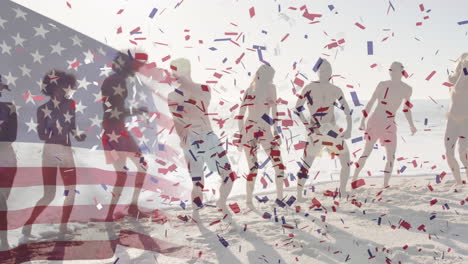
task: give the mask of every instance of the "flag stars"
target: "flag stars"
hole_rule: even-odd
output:
[[[44,57],[43,55],[39,54],[38,50],[35,51],[37,52],[30,54],[33,58],[33,62],[39,62],[37,63],[42,64],[42,60]]]
[[[34,106],[35,104],[35,102],[33,96],[30,91],[30,90],[26,93],[25,93],[24,97],[26,101],[26,103],[27,103],[31,102]]]
[[[81,45],[82,40],[76,35],[74,35],[74,36],[70,38],[72,40],[73,44],[74,47],[75,45],[81,47],[82,47],[82,43]]]
[[[65,97],[68,98],[72,98],[75,92],[75,90],[70,86],[66,87],[68,88],[63,88],[63,89],[65,92]]]
[[[100,71],[99,77],[103,76],[108,77],[112,71],[112,68],[107,66],[102,67],[104,68],[100,68],[101,72]]]
[[[2,19],[4,18],[0,17],[0,27],[3,29],[5,29],[4,24],[8,21],[4,19]]]
[[[9,72],[8,75],[2,76],[4,77],[6,81],[6,85],[12,85],[16,87],[16,81],[18,78],[14,76],[13,76],[11,72]]]
[[[121,86],[120,82],[117,86],[112,87],[114,91],[113,95],[116,96],[114,95],[118,95],[122,97],[123,97],[123,93],[125,92],[125,89],[121,87]]]
[[[100,127],[100,125],[102,122],[102,121],[96,113],[96,116],[94,118],[90,118],[88,119],[92,122],[91,127],[94,126]]]
[[[51,49],[51,54],[58,54],[60,56],[62,55],[62,51],[66,50],[64,49],[66,48],[62,47],[60,42],[58,42],[54,45],[50,45],[50,46],[52,50]]]
[[[83,114],[85,113],[83,111],[88,107],[84,105],[83,105],[81,101],[75,105],[76,111],[77,112],[79,112]]]
[[[60,103],[61,102],[54,97],[52,100],[52,102],[54,106],[54,108],[57,108],[58,110]]]
[[[23,21],[27,21],[26,17],[27,13],[23,11],[19,8],[15,8],[12,10],[16,13],[15,15],[15,19],[21,18],[25,20]]]
[[[73,117],[74,116],[70,114],[68,110],[64,115],[65,121],[65,123],[71,123],[71,121]]]
[[[22,76],[24,77],[25,76],[31,77],[31,69],[29,69],[24,63],[23,66],[19,66],[19,68],[22,72]]]
[[[15,46],[20,46],[24,48],[24,44],[23,46],[24,41],[26,41],[26,39],[21,37],[19,33],[17,33],[16,36],[12,36],[12,37],[15,42]]]
[[[82,88],[86,90],[87,90],[88,86],[92,83],[90,82],[88,82],[86,78],[87,77],[83,77],[83,79],[79,80],[77,80],[78,84],[78,89]]]
[[[20,106],[19,105],[17,109],[17,106],[14,101],[13,103],[12,101],[12,103],[8,105],[9,111],[11,116],[13,113],[17,113],[17,111],[22,107]]]
[[[45,105],[45,107],[40,110],[44,113],[44,118],[48,118],[46,117],[52,118],[51,116],[52,110],[48,109],[47,105]],[[31,94],[30,97],[32,97]]]
[[[39,27],[34,27],[35,33],[34,37],[39,36],[41,36],[44,40],[46,37],[45,35],[50,32],[50,31],[44,28],[42,24],[41,23]]]
[[[118,143],[118,138],[121,136],[117,134],[115,134],[115,131],[111,131],[113,132],[109,134],[105,134],[109,137],[109,142],[116,141],[114,142]]]
[[[90,51],[92,50],[87,50],[89,51],[83,52],[83,54],[85,57],[84,61],[86,64],[93,63],[94,61],[94,54]]]
[[[34,121],[33,117],[31,117],[30,121],[25,123],[28,127],[28,133],[32,131],[35,131],[37,134],[37,123],[35,122]]]
[[[2,54],[9,53],[7,54],[11,55],[11,46],[8,46],[4,40],[0,46],[1,50],[2,48]]]
[[[119,108],[113,108],[110,112],[110,116],[111,114],[110,118],[114,118],[119,119],[119,118],[122,113],[122,112],[117,109]]]
[[[101,91],[97,92],[99,93],[93,93],[93,95],[95,98],[94,102],[98,102],[98,101],[102,100],[103,96]]]
[[[77,71],[78,71],[77,69],[80,64],[77,59],[78,58],[74,58],[74,59],[69,61],[68,59],[67,61],[68,65],[68,69],[73,69]]]
[[[147,96],[144,92],[140,92],[138,93],[140,100],[141,101],[146,101]]]

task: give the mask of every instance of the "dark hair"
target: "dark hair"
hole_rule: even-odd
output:
[[[57,89],[62,89],[70,87],[73,89],[77,88],[76,87],[76,77],[72,74],[59,70],[50,70],[44,77],[42,81],[42,84],[41,91],[44,95],[51,96],[52,96]]]

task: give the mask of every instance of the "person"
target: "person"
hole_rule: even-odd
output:
[[[216,204],[223,214],[229,214],[226,203],[234,182],[237,177],[231,168],[224,145],[213,131],[211,123],[207,115],[211,99],[211,92],[208,86],[199,84],[194,82],[191,77],[191,66],[190,61],[184,58],[181,58],[171,61],[171,70],[179,86],[168,94],[168,105],[173,118],[175,130],[180,140],[180,146],[183,151],[193,185],[191,195],[193,210],[193,217],[195,221],[199,220],[199,209],[204,207],[203,203],[204,175],[204,164],[211,171],[217,172],[221,177],[220,196]]]
[[[62,209],[62,216],[60,228],[61,235],[68,235],[72,232],[67,229],[67,224],[72,212],[75,196],[76,178],[76,171],[72,148],[71,147],[71,136],[74,136],[77,141],[82,141],[86,139],[86,134],[79,134],[76,126],[75,103],[70,97],[69,91],[76,89],[76,78],[71,74],[58,70],[53,70],[44,76],[41,88],[41,92],[52,99],[37,108],[37,121],[38,125],[37,130],[39,139],[45,141],[42,156],[42,172],[44,193],[42,198],[36,204],[22,231],[25,239],[29,239],[31,235],[32,226],[41,213],[45,210],[55,197],[56,191],[58,168],[63,181],[65,189],[64,194],[65,197]]]
[[[391,80],[380,82],[377,86],[371,98],[363,111],[363,115],[360,126],[360,130],[365,130],[365,139],[366,141],[363,153],[355,164],[356,166],[352,181],[356,181],[367,160],[373,149],[374,144],[379,140],[381,144],[386,150],[386,163],[384,173],[384,187],[388,187],[394,164],[396,148],[397,148],[397,125],[395,121],[396,113],[404,100],[403,112],[410,126],[411,136],[418,132],[414,125],[411,111],[412,105],[410,101],[412,93],[412,87],[401,80],[404,73],[404,66],[399,62],[393,62],[389,70],[390,72]],[[369,116],[374,104],[376,104],[375,110]],[[367,128],[366,130],[366,122],[368,115]]]
[[[16,109],[14,104],[6,102],[0,102],[0,151],[1,155],[0,160],[0,172],[3,188],[0,188],[0,211],[5,212],[0,215],[0,226],[4,227],[5,231],[0,232],[0,241],[2,250],[9,250],[8,233],[8,220],[7,216],[8,208],[7,203],[17,169],[17,158],[12,143],[16,140],[18,123]],[[0,75],[0,97],[3,90],[11,91],[7,85],[3,84]]]
[[[310,132],[304,152],[304,156],[303,161],[297,174],[298,178],[297,193],[297,197],[298,201],[303,201],[303,188],[308,177],[308,173],[316,156],[323,150],[326,149],[333,155],[338,157],[341,163],[340,180],[340,193],[343,198],[346,194],[346,186],[350,173],[350,159],[349,150],[345,140],[350,138],[352,129],[351,111],[341,89],[330,82],[332,75],[332,68],[330,63],[323,59],[318,70],[319,81],[308,84],[303,90],[297,101],[295,108],[302,122]],[[345,131],[337,126],[334,110],[334,108],[340,104],[339,108],[343,111],[346,117],[347,127]],[[311,119],[307,119],[303,113],[306,109],[306,105]]]
[[[281,142],[281,137],[276,127],[275,122],[278,116],[277,111],[277,97],[276,88],[273,82],[275,72],[274,68],[266,64],[262,64],[258,69],[249,87],[246,91],[238,115],[238,126],[240,134],[240,141],[238,144],[238,149],[244,152],[248,163],[249,171],[246,184],[246,202],[248,207],[253,207],[252,201],[255,181],[259,167],[257,154],[260,147],[266,152],[273,164],[276,176],[275,180],[276,190],[278,200],[283,200],[284,171],[285,167],[283,163],[280,150]]]
[[[138,207],[138,201],[144,181],[146,176],[147,164],[141,154],[141,149],[131,134],[127,131],[126,118],[133,116],[142,116],[148,111],[146,107],[135,107],[127,108],[125,104],[129,93],[127,85],[127,81],[133,81],[136,74],[145,64],[148,55],[141,53],[135,53],[135,58],[131,57],[123,52],[119,52],[114,59],[112,67],[114,72],[103,81],[101,88],[102,97],[106,100],[102,100],[103,114],[102,124],[103,130],[102,142],[105,153],[106,163],[111,164],[116,172],[116,180],[112,191],[113,193],[106,220],[112,222],[116,216],[118,218],[125,216],[120,212],[114,217],[115,210],[128,177],[126,164],[129,159],[136,166],[137,170],[132,198],[128,208],[128,214],[134,217],[139,217],[140,211]],[[135,59],[138,54],[142,59]],[[145,214],[141,212],[142,216]]]
[[[468,168],[468,109],[466,105],[468,101],[468,53],[463,53],[456,62],[457,64],[455,71],[449,76],[449,82],[455,85],[451,89],[451,97],[452,101],[448,115],[445,136],[445,146],[447,162],[455,178],[455,187],[460,188],[462,184],[459,165],[455,157],[455,146],[458,142],[460,160],[465,167]]]

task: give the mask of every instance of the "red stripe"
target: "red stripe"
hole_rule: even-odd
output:
[[[106,241],[65,241],[43,242],[25,244],[10,250],[0,252],[0,263],[20,263],[29,261],[48,260],[65,260],[108,259],[113,257],[117,246],[118,245],[161,253],[167,256],[182,258],[191,258],[192,249],[188,247],[175,244],[147,236],[142,234],[127,230],[121,230],[118,239]]]
[[[9,168],[2,167],[0,171],[1,178],[0,183],[0,187],[7,188],[38,186],[44,185],[44,181],[42,175],[42,167],[31,167]],[[76,179],[77,185],[98,185],[105,184],[111,186],[115,186],[117,175],[116,171],[110,171],[93,168],[76,168]],[[176,196],[185,191],[183,186],[182,188],[178,182],[173,182],[150,174],[146,174],[143,186],[144,189],[156,191],[156,187],[164,190],[164,194],[172,196]],[[126,178],[126,182],[118,187],[135,187],[136,172],[121,172],[118,176]],[[54,179],[56,179],[56,186],[64,186],[63,178],[58,175],[46,175],[46,182],[50,182]],[[149,178],[154,177],[158,182],[156,183]],[[14,170],[16,170],[16,174],[14,174]]]
[[[114,219],[106,219],[110,205],[101,205],[104,207],[99,211],[95,205],[74,205],[68,223],[74,222],[77,223],[102,222],[117,222],[122,220],[124,216],[138,217],[138,219],[147,218],[151,215],[153,222],[159,222],[164,218],[168,217],[159,210],[158,211],[158,217],[155,219],[155,211],[151,210],[151,209],[139,207],[141,211],[145,212],[138,215],[134,214],[133,215],[128,213],[128,205],[117,204],[115,208],[114,213]],[[0,211],[0,219],[4,219],[6,213],[8,220],[8,225],[7,229],[10,230],[18,229],[23,227],[30,216],[34,208],[27,208],[27,209],[4,211]],[[34,222],[34,224],[58,224],[62,223],[62,212],[63,206],[47,206],[37,218]],[[5,226],[0,226],[0,231],[6,230]]]

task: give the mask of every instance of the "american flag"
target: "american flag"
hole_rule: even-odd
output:
[[[122,77],[116,68],[123,67],[122,60],[136,60],[140,57],[145,57],[143,52],[127,51],[118,51],[61,24],[10,1],[2,0],[0,4],[0,73],[4,85],[8,86],[9,90],[1,89],[0,108],[0,201],[1,263],[17,263],[36,260],[112,259],[116,256],[115,252],[117,247],[133,247],[179,258],[188,256],[188,249],[147,234],[142,234],[144,230],[122,228],[114,234],[104,235],[109,229],[102,232],[84,231],[92,225],[118,221],[124,216],[139,218],[149,217],[158,224],[165,217],[161,211],[155,210],[163,200],[177,201],[187,196],[185,189],[163,176],[177,167],[177,152],[157,140],[158,134],[163,129],[170,130],[172,126],[170,119],[155,108],[159,104],[165,104],[164,100],[151,85],[155,83],[151,78],[163,83],[168,75],[167,71],[156,68],[154,63],[147,63],[139,70],[145,75]],[[72,74],[76,79],[76,87],[61,87],[67,96],[67,100],[45,92],[47,85],[61,86],[64,77],[58,73]],[[45,237],[43,232],[59,232],[64,220],[73,231],[70,238],[62,235]],[[131,210],[132,194],[137,187],[143,189],[138,201],[139,211]],[[22,231],[28,233],[28,228],[35,239],[23,239]],[[114,186],[123,187],[121,195],[115,195]],[[65,137],[66,144],[53,141],[60,136]],[[74,195],[73,204],[69,206],[65,201]],[[115,207],[113,216],[108,216],[110,207]],[[72,210],[68,218],[61,215]]]

